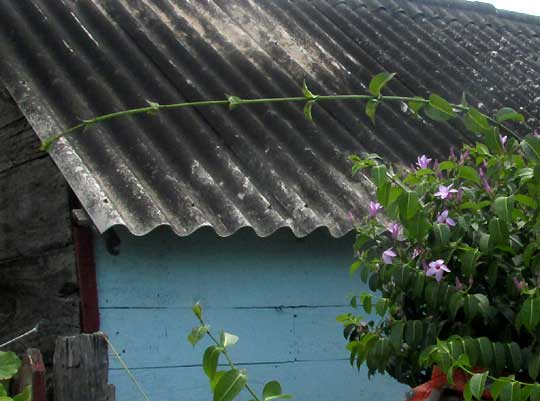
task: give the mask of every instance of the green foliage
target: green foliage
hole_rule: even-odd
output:
[[[12,379],[17,373],[21,364],[20,360],[14,352],[6,352],[0,351],[0,381],[4,381]],[[10,397],[4,384],[0,383],[0,401],[31,401],[32,395],[31,386],[27,386],[22,392],[12,397]]]
[[[384,210],[372,213],[357,228],[356,250],[358,259],[351,268],[351,274],[357,274],[385,304],[385,313],[370,327],[349,319],[343,320],[351,363],[359,367],[366,364],[369,375],[386,372],[403,382],[414,386],[428,380],[432,366],[437,365],[453,381],[453,372],[460,371],[468,375],[463,397],[468,400],[481,399],[488,383],[495,399],[524,401],[540,399],[540,385],[536,381],[540,373],[540,295],[537,291],[540,281],[540,229],[538,200],[540,196],[540,139],[532,134],[522,139],[501,136],[499,122],[523,122],[523,116],[511,109],[501,109],[493,119],[464,103],[457,106],[436,95],[431,95],[427,103],[421,99],[409,101],[409,107],[415,114],[423,111],[429,119],[444,122],[461,115],[465,127],[478,136],[477,144],[464,146],[459,154],[437,163],[425,156],[419,157],[416,168],[410,169],[388,164],[373,154],[367,158],[353,157],[353,173],[367,168],[376,188],[370,211],[378,203]],[[370,293],[360,295],[363,310],[370,315],[374,304]]]

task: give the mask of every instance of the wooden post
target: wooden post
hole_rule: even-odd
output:
[[[32,401],[46,401],[46,391],[45,368],[40,351],[37,349],[29,349],[24,355],[22,359],[22,364],[19,370],[17,377],[12,386],[13,394],[18,394],[24,390],[28,385],[32,386]]]
[[[114,385],[108,384],[108,371],[109,365],[107,344],[103,332],[93,334],[85,334],[69,337],[59,337],[56,342],[53,371],[54,379],[54,392],[56,401],[114,401],[115,397]]]

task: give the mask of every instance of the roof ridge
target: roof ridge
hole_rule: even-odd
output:
[[[457,0],[406,0],[411,3],[417,3],[429,5],[434,5],[449,8],[457,8],[480,12],[502,18],[524,23],[540,25],[540,16],[500,9],[496,7],[492,4],[481,1]]]

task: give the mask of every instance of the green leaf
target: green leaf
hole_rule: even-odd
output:
[[[480,400],[482,399],[482,395],[485,388],[486,381],[488,376],[488,372],[485,372],[481,373],[474,373],[470,379],[470,387],[472,395],[477,399]]]
[[[493,359],[493,348],[490,340],[486,337],[481,337],[477,339],[480,361],[481,367],[489,367]]]
[[[506,366],[506,354],[505,347],[503,343],[496,342],[491,345],[493,345],[494,355],[494,361],[495,373],[499,374],[504,371],[504,370]]]
[[[387,182],[377,189],[377,199],[380,204],[388,210],[391,204],[400,196],[403,191],[400,187],[392,186],[390,182]]]
[[[467,381],[464,388],[463,392],[463,396],[465,401],[472,401],[472,393],[470,381]]]
[[[0,351],[0,380],[6,380],[11,378],[17,373],[19,368],[21,364],[20,360],[15,353],[11,352],[6,352]]]
[[[400,216],[407,220],[415,216],[419,209],[420,209],[420,205],[419,198],[416,192],[412,191],[404,191],[400,196],[399,200],[399,204]]]
[[[210,381],[210,386],[212,391],[214,391],[215,388],[220,379],[228,372],[226,371],[217,371],[214,375],[212,379]]]
[[[223,348],[226,348],[235,344],[238,342],[239,338],[238,336],[222,331],[220,337],[220,343]]]
[[[240,371],[236,369],[231,369],[220,378],[215,387],[213,401],[231,401],[242,391],[245,386],[247,382],[247,376],[244,371]]]
[[[524,116],[520,113],[516,112],[513,108],[504,107],[499,110],[496,115],[495,118],[498,123],[501,123],[508,120],[513,121],[524,122],[525,120]]]
[[[494,202],[494,210],[496,215],[501,219],[507,222],[511,222],[512,218],[512,212],[514,208],[514,199],[512,195],[508,197],[497,197]]]
[[[303,81],[302,89],[303,95],[307,98],[305,99],[313,100],[318,98],[318,96],[313,94],[308,88],[307,85],[305,78]]]
[[[497,379],[495,379],[492,384],[491,387],[490,391],[493,399],[495,401],[499,398],[502,389],[507,382],[507,380]]]
[[[457,115],[454,111],[452,105],[444,99],[438,95],[432,94],[429,99],[429,103],[425,106],[424,111],[426,115],[430,118],[435,121],[443,122],[456,117]]]
[[[384,316],[388,308],[390,302],[389,301],[387,298],[381,298],[377,301],[375,309],[377,314],[380,316]]]
[[[387,169],[385,165],[377,165],[372,167],[371,172],[371,176],[374,183],[377,187],[381,187],[383,185],[388,182]]]
[[[32,388],[31,386],[27,386],[22,392],[13,397],[13,401],[31,401],[32,397]]]
[[[271,381],[267,383],[266,383],[263,389],[263,399],[266,400],[271,397],[274,397],[279,395],[282,394],[282,389],[280,383],[277,381]]]
[[[371,314],[372,308],[372,295],[367,293],[363,293],[365,294],[361,294],[361,302],[364,309],[367,314]]]
[[[418,213],[411,219],[403,219],[401,220],[408,233],[407,237],[410,239],[414,239],[420,241],[427,235],[430,230],[431,226],[430,222],[423,213]]]
[[[366,114],[370,119],[373,125],[375,126],[375,122],[376,122],[375,118],[377,109],[380,103],[381,102],[375,99],[371,99],[367,101],[365,111]]]
[[[6,390],[3,384],[1,382],[0,385],[0,397],[3,397],[8,395]]]
[[[521,401],[521,388],[519,383],[514,381],[510,382],[508,382],[503,385],[500,393],[500,397],[501,401]]]
[[[521,143],[520,145],[526,157],[531,161],[538,163],[540,163],[540,138],[532,136],[527,136]]]
[[[486,116],[474,108],[470,108],[470,109],[464,117],[463,120],[466,128],[470,131],[477,134],[486,132],[491,127]]]
[[[458,177],[471,181],[477,184],[481,184],[481,180],[477,171],[473,168],[469,166],[461,166],[458,171]]]
[[[515,200],[523,205],[531,208],[534,209],[537,207],[537,202],[532,198],[528,196],[522,194],[518,194],[513,196]]]
[[[447,244],[450,240],[451,235],[449,226],[445,224],[433,223],[433,231],[436,244],[440,246],[443,245]]]
[[[528,365],[528,371],[529,375],[534,382],[537,378],[540,372],[540,354],[536,352],[536,354],[531,355]]]
[[[203,369],[206,375],[211,379],[213,378],[216,373],[217,368],[220,354],[222,350],[216,346],[209,346],[205,351],[203,357]]]
[[[470,276],[474,275],[477,261],[481,255],[481,252],[476,248],[472,248],[463,252],[460,257],[461,263],[461,267],[462,271],[466,276]]]
[[[540,384],[535,384],[531,386],[530,399],[530,401],[540,401]]]
[[[315,100],[311,100],[307,102],[306,102],[303,110],[304,114],[309,121],[312,122],[314,121],[312,115],[312,110],[313,106],[316,102]]]
[[[453,294],[450,299],[449,306],[450,315],[453,320],[456,316],[458,311],[463,307],[465,299],[463,293],[459,291]]]
[[[401,321],[396,321],[393,325],[390,332],[389,339],[393,347],[395,352],[398,353],[401,351],[402,342],[403,342],[405,324]]]
[[[528,297],[524,302],[518,314],[517,318],[521,324],[525,326],[529,332],[534,333],[536,332],[536,328],[540,322],[540,297]]]
[[[202,319],[202,306],[198,302],[192,306],[192,310],[196,317],[200,320]]]
[[[416,99],[419,99],[417,100],[410,100],[407,104],[409,108],[410,109],[411,109],[413,113],[418,114],[423,107],[424,107],[426,103],[425,99],[421,97],[415,96]]]
[[[495,244],[507,244],[509,239],[509,233],[508,228],[506,222],[498,218],[492,218],[489,223],[489,231],[491,238]]]
[[[378,97],[381,95],[381,91],[396,74],[394,73],[383,72],[378,74],[373,77],[369,84],[369,92],[374,96]]]
[[[242,101],[239,97],[235,96],[228,96],[227,101],[228,99],[229,105],[229,110],[233,110],[237,107],[242,103]]]
[[[493,246],[493,241],[490,234],[482,233],[480,233],[479,246],[481,252],[485,254],[489,254]]]
[[[405,340],[408,345],[413,348],[420,344],[423,337],[423,326],[422,321],[418,320],[414,320],[412,321],[407,321],[405,328]]]

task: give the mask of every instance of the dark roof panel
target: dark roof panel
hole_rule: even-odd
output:
[[[504,105],[520,109],[527,115],[529,127],[538,127],[540,71],[540,18],[500,11],[487,4],[444,0],[212,0],[67,0],[61,1],[27,0],[0,4],[0,76],[41,139],[88,117],[143,105],[149,100],[165,103],[223,98],[225,93],[247,98],[297,95],[304,76],[316,93],[361,93],[373,75],[383,70],[398,72],[398,78],[389,84],[388,93],[423,96],[432,91],[457,102],[464,90],[473,104],[490,112]],[[376,129],[364,115],[361,103],[321,104],[314,109],[315,125],[304,119],[301,104],[248,106],[229,112],[219,106],[167,112],[154,116],[125,118],[94,127],[58,143],[51,154],[100,231],[121,224],[139,236],[161,225],[168,225],[179,235],[187,235],[202,226],[212,226],[219,235],[228,236],[242,227],[251,227],[263,237],[284,226],[300,237],[319,227],[327,227],[333,236],[342,236],[353,228],[348,211],[363,215],[372,189],[365,177],[350,178],[349,153],[375,152],[408,164],[420,153],[441,154],[466,139],[458,125],[434,125],[407,117],[398,105],[381,107]]]

